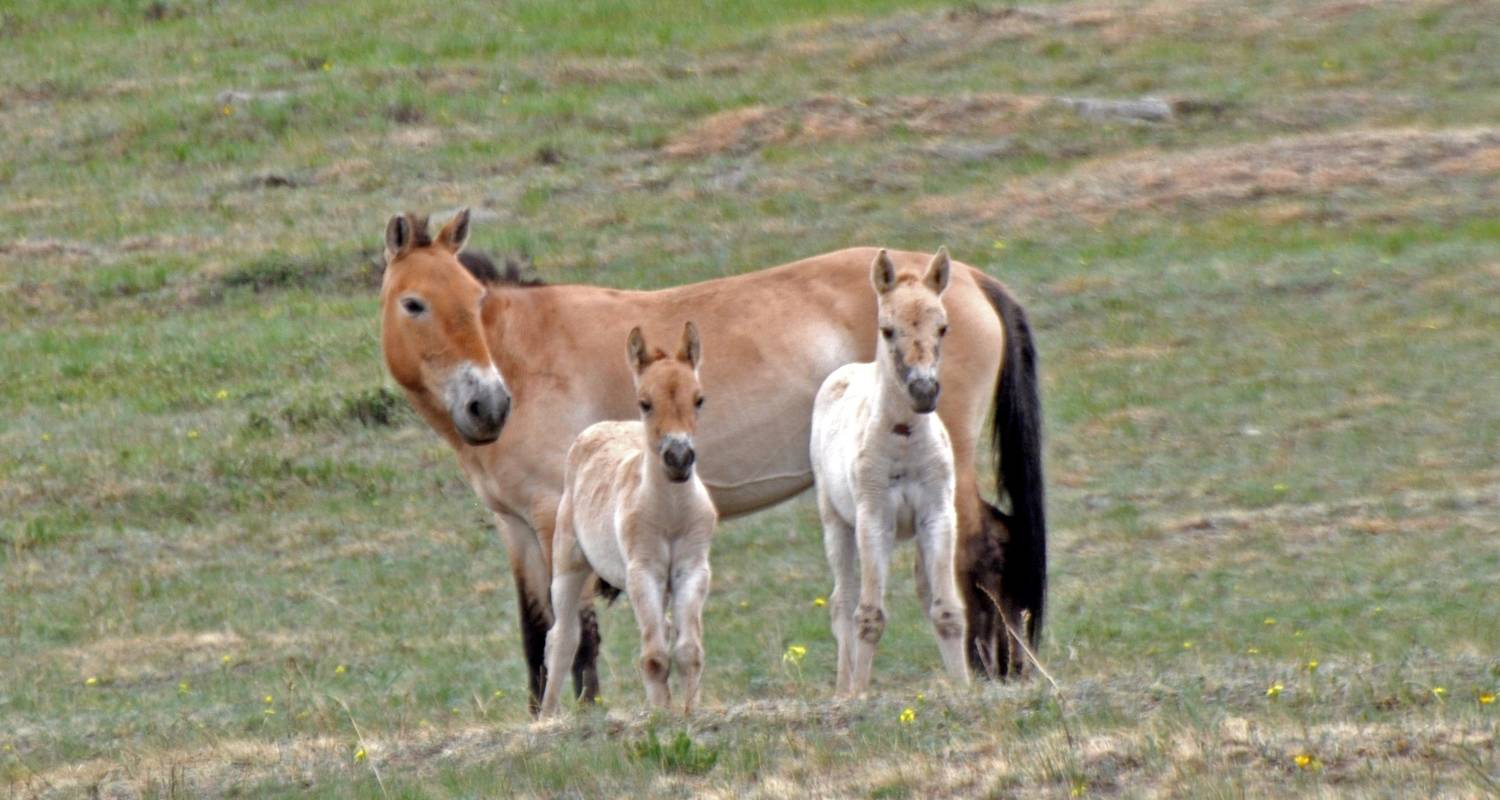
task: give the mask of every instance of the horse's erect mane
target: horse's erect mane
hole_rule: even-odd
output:
[[[546,285],[545,281],[538,278],[523,276],[523,264],[507,256],[503,270],[490,258],[482,253],[471,251],[461,251],[457,257],[461,265],[483,284],[488,285],[528,288]],[[429,219],[427,215],[408,211],[405,215],[411,227],[413,248],[431,246],[433,241],[429,228]]]
[[[547,285],[539,278],[522,276],[522,265],[512,258],[506,258],[504,269],[499,268],[488,256],[478,252],[465,250],[459,253],[458,258],[461,265],[483,284],[488,285],[523,288],[533,288]]]

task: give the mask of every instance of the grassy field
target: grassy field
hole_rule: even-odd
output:
[[[868,2],[856,13],[828,0],[607,2],[293,3],[15,1],[0,10],[0,786],[6,797],[259,795],[378,796],[1485,796],[1500,790],[1500,4],[1469,2]],[[404,208],[445,211],[475,207],[474,248],[530,264],[541,278],[644,288],[740,272],[855,243],[931,250],[939,244],[1007,281],[1030,308],[1044,364],[1053,559],[1050,619],[1039,657],[1055,680],[944,690],[903,551],[872,699],[831,703],[834,646],[818,599],[830,589],[815,513],[807,498],[721,528],[707,618],[706,710],[690,720],[645,715],[628,604],[602,612],[604,703],[558,723],[532,724],[504,550],[448,452],[393,393],[378,356],[375,261],[386,216]]]

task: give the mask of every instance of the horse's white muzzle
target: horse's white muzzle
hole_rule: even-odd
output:
[[[447,391],[448,409],[453,422],[461,438],[469,445],[477,446],[492,443],[499,438],[511,408],[511,395],[497,369],[492,365],[482,367],[469,362],[455,369],[448,381]]]

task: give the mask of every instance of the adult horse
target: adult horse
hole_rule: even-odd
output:
[[[464,252],[470,217],[464,209],[431,237],[425,216],[394,216],[386,226],[382,308],[382,343],[386,366],[417,412],[451,445],[472,488],[495,516],[516,583],[534,712],[543,686],[543,649],[551,619],[549,589],[552,537],[568,448],[578,433],[597,421],[638,416],[628,367],[617,351],[629,328],[641,321],[648,339],[667,340],[691,317],[703,330],[703,348],[715,356],[703,366],[703,436],[697,446],[700,474],[723,518],[749,513],[799,494],[813,483],[808,451],[813,398],[826,376],[845,363],[872,360],[876,333],[875,299],[868,282],[874,248],[848,249],[742,275],[657,291],[631,291],[579,285],[529,285],[498,272],[487,260]],[[942,361],[938,412],[953,442],[959,543],[954,565],[968,613],[967,657],[980,674],[1003,675],[1021,670],[1023,656],[1005,626],[1034,642],[1041,628],[1046,578],[1045,521],[1036,358],[1026,314],[1000,282],[956,261],[943,301],[950,324]],[[981,496],[977,467],[984,420],[993,407],[989,440],[997,458],[997,494],[1009,497],[1010,511],[1004,514]],[[588,610],[574,670],[575,686],[586,696],[597,694],[597,628]],[[897,269],[922,270],[931,254],[891,251]]]

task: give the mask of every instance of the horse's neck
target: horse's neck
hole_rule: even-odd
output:
[[[682,482],[672,482],[666,476],[661,464],[651,456],[650,450],[643,446],[639,463],[640,475],[640,509],[661,524],[672,524],[688,521],[696,507],[695,503],[699,479],[695,472],[689,480]]]
[[[870,422],[887,433],[901,426],[911,435],[922,429],[931,422],[932,414],[919,414],[912,409],[912,401],[907,391],[891,371],[889,356],[883,344],[877,347],[875,399]]]

